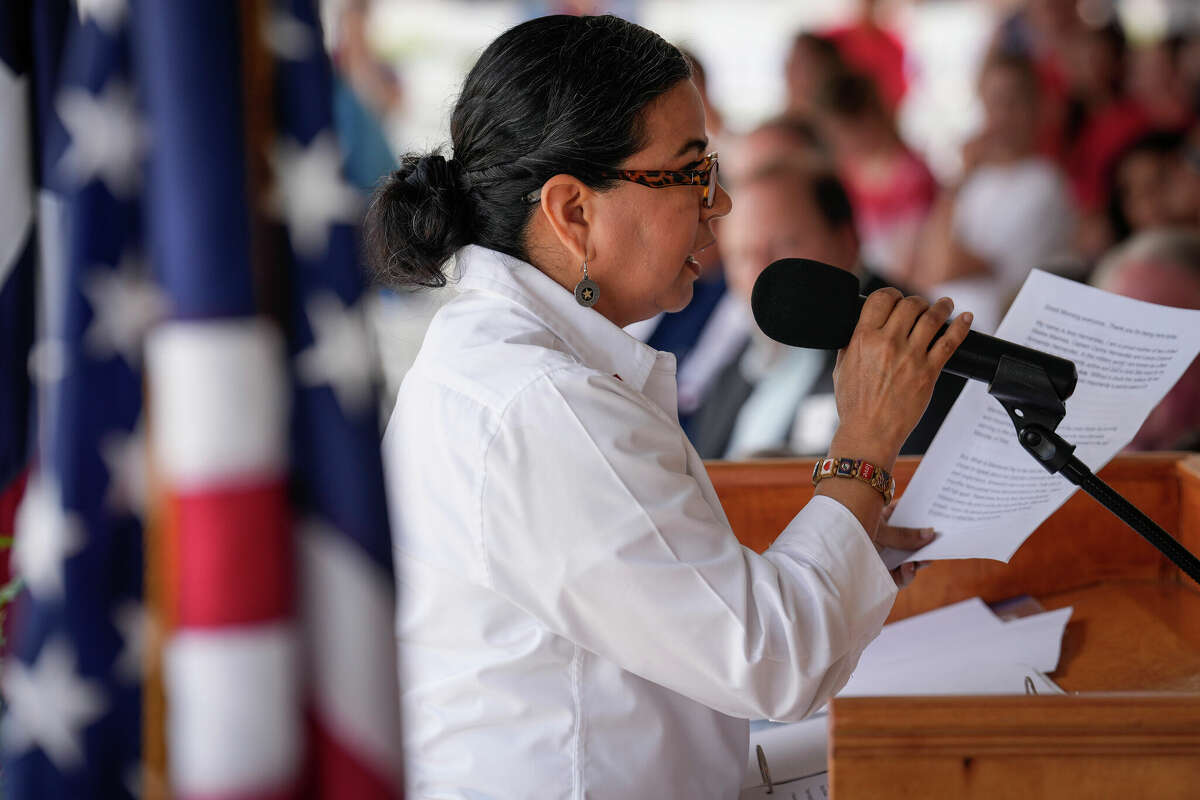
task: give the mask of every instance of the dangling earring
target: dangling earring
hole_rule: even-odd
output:
[[[582,265],[583,278],[577,284],[574,290],[574,295],[576,300],[579,305],[589,308],[595,305],[599,298],[599,288],[597,284],[588,277],[588,265],[586,257]]]

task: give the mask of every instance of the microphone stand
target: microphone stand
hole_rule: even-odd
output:
[[[1060,473],[1073,484],[1084,490],[1144,538],[1194,581],[1200,584],[1200,560],[1146,515],[1091,472],[1089,468],[1073,455],[1075,447],[1054,432],[1065,415],[1065,404],[1042,367],[1007,356],[1001,356],[995,376],[987,391],[998,400],[1009,415],[1016,429],[1018,442],[1029,454],[1051,474]]]

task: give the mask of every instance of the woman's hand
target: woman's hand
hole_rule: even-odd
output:
[[[830,450],[832,455],[868,460],[889,471],[903,442],[924,412],[941,369],[967,335],[972,316],[969,312],[952,321],[946,333],[930,346],[931,340],[952,313],[954,303],[946,297],[933,304],[917,296],[904,297],[897,289],[880,289],[867,298],[850,343],[839,355],[834,373],[836,401],[840,422]]]
[[[897,289],[881,289],[867,298],[851,341],[839,355],[834,374],[836,401],[840,422],[830,446],[830,456],[865,460],[891,472],[902,442],[916,424],[927,405],[939,372],[967,334],[973,316],[967,312],[952,322],[944,335],[930,346],[936,333],[949,317],[954,304],[946,297],[932,305],[918,297],[904,297]],[[820,481],[815,494],[832,497],[852,512],[868,532],[875,531],[883,508],[882,494],[861,480],[831,478]],[[910,567],[907,575],[910,581],[914,569]]]
[[[884,508],[879,521],[871,538],[880,552],[887,548],[891,548],[909,551],[915,551],[930,543],[937,535],[932,528],[915,529],[891,526],[889,520],[895,508],[895,501]],[[892,576],[898,587],[902,588],[911,583],[918,571],[926,562],[907,562],[890,571]]]

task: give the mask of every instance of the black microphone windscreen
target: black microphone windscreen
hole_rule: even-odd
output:
[[[775,261],[760,274],[753,287],[751,302],[754,319],[761,330],[772,339],[791,346],[819,349],[840,349],[849,343],[861,310],[858,280],[852,273],[824,263],[802,258],[788,258]]]

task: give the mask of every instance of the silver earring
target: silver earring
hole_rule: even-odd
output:
[[[588,264],[585,257],[582,267],[583,277],[577,284],[574,290],[574,295],[576,300],[579,305],[590,308],[595,305],[599,298],[599,288],[597,284],[588,277]]]

